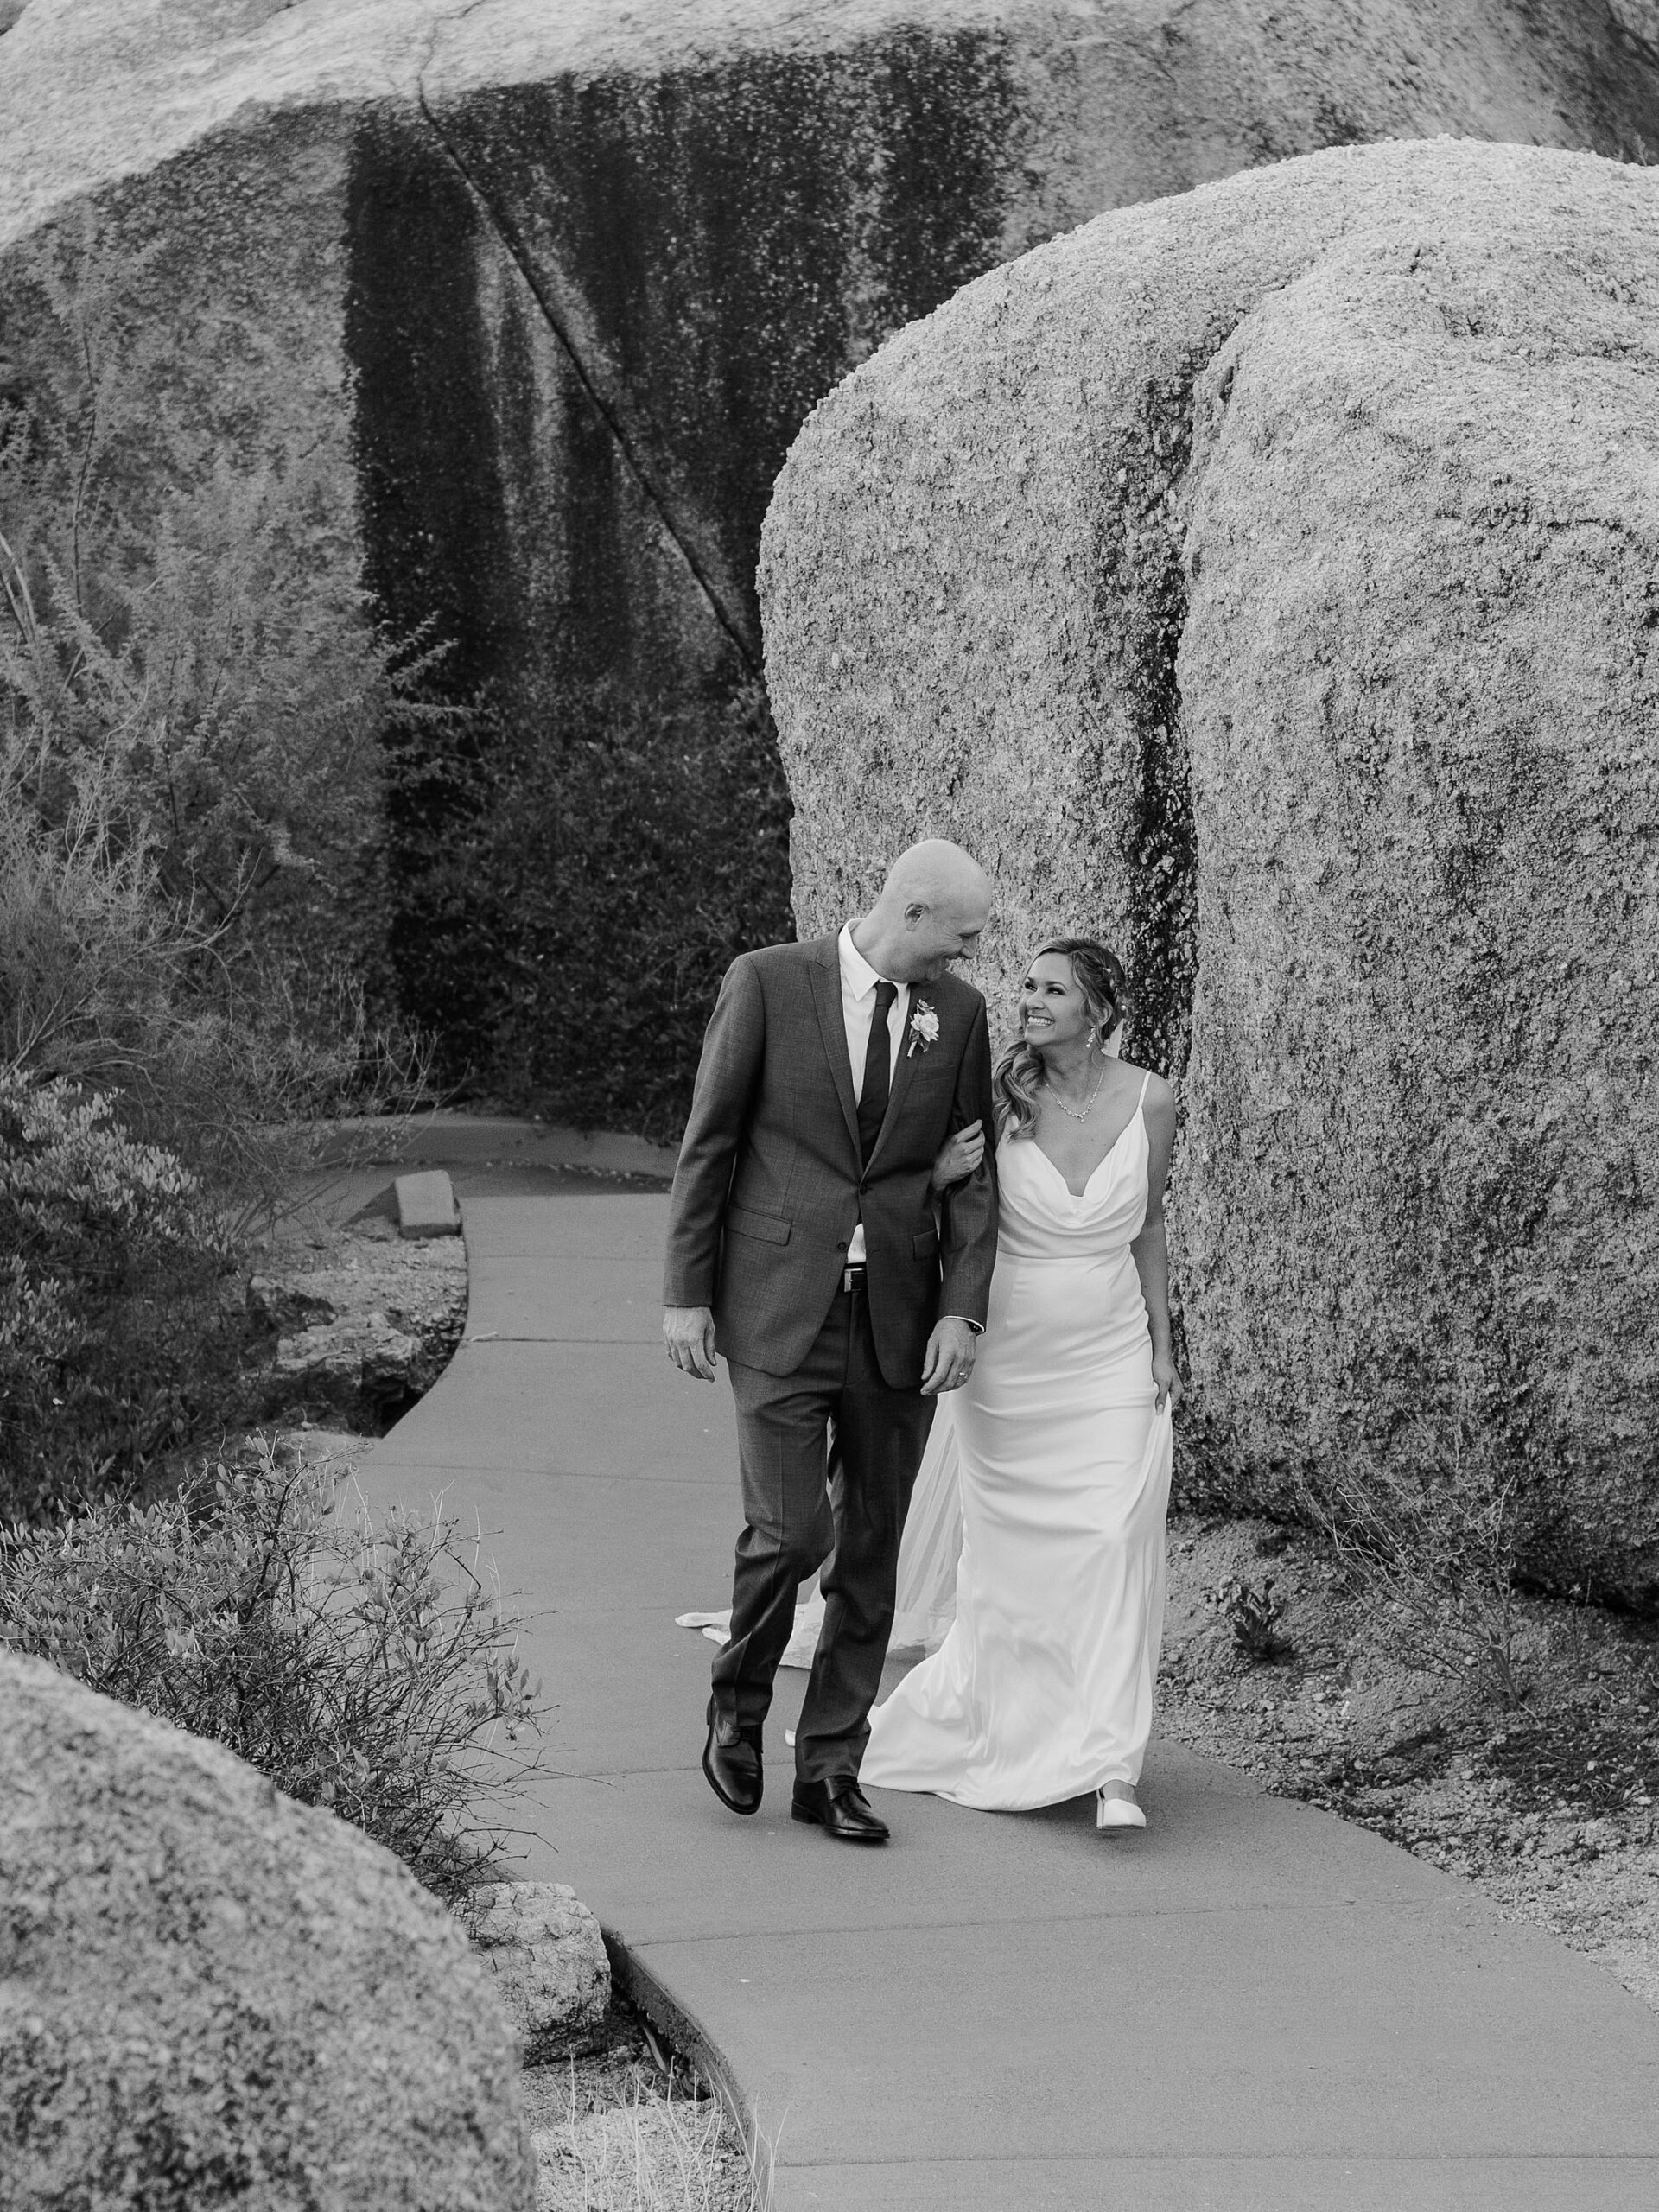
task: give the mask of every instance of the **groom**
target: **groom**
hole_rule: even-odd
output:
[[[670,1356],[686,1374],[713,1379],[716,1349],[727,1358],[737,1412],[745,1527],[737,1544],[730,1639],[715,1661],[703,1770],[716,1795],[735,1813],[753,1814],[762,1800],[762,1731],[776,1669],[792,1630],[798,1586],[823,1563],[824,1619],[797,1733],[793,1816],[849,1842],[882,1843],[889,1833],[862,1796],[857,1777],[892,1624],[899,1536],[938,1394],[968,1380],[985,1315],[996,1245],[996,1198],[989,1162],[944,1196],[936,1224],[929,1176],[940,1146],[965,1124],[991,1125],[990,1056],[984,1001],[947,967],[974,950],[989,915],[990,884],[959,847],[930,839],[900,855],[871,912],[831,937],[745,953],[728,970],[708,1032],[673,1187],[666,1262],[664,1332]]]

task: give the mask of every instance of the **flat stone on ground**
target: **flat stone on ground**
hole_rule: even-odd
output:
[[[399,1235],[406,1240],[458,1234],[461,1224],[449,1174],[440,1167],[397,1177],[395,1186]]]

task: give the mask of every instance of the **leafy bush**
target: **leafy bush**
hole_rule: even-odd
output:
[[[0,1534],[0,1642],[48,1660],[96,1689],[225,1745],[298,1801],[330,1808],[398,1854],[430,1890],[452,1899],[486,1876],[506,1839],[473,1817],[481,1797],[510,1796],[534,1760],[512,1748],[535,1723],[536,1699],[499,1600],[455,1542],[454,1523],[393,1514],[377,1532],[365,1514],[340,1517],[340,1471],[284,1462],[263,1438],[242,1462],[214,1465],[204,1482],[147,1510],[99,1504],[50,1527]]]
[[[233,1382],[243,1323],[219,1294],[232,1257],[224,1224],[193,1173],[165,1149],[136,1141],[118,1125],[107,1097],[82,1094],[63,1079],[41,1084],[0,1066],[0,1510],[9,1516],[38,1512],[60,1496],[86,1495],[115,1471],[131,1475],[156,1454],[184,1442]]]
[[[1263,1664],[1279,1664],[1292,1656],[1292,1647],[1277,1626],[1287,1607],[1283,1596],[1274,1596],[1274,1577],[1266,1576],[1258,1589],[1249,1578],[1228,1577],[1210,1594],[1205,1601],[1230,1628],[1235,1647],[1245,1658]]]
[[[791,936],[788,802],[763,695],[757,685],[702,713],[640,703],[607,688],[569,689],[511,728],[484,723],[474,747],[435,762],[424,744],[406,753],[395,893],[404,917],[397,954],[404,1004],[418,1006],[443,1035],[450,1076],[559,1120],[675,1138],[683,1123],[705,1027],[724,969],[741,951]]]
[[[318,1117],[377,1112],[427,1094],[429,1050],[389,1008],[381,736],[443,717],[413,699],[427,664],[418,644],[401,651],[378,631],[335,543],[327,486],[297,468],[232,467],[174,439],[156,440],[130,355],[143,339],[118,307],[119,267],[98,270],[96,241],[84,237],[79,277],[56,289],[62,340],[53,374],[44,354],[0,419],[0,1509],[30,1514],[107,1479],[129,1480],[230,1414],[244,1322],[226,1278],[233,1252],[270,1223],[315,1159]]]
[[[320,605],[308,584],[283,576],[280,547],[232,489],[224,512],[198,522],[194,539],[162,531],[147,582],[103,586],[113,610],[101,628],[82,608],[95,581],[71,582],[48,551],[29,563],[0,539],[0,1063],[76,1078],[118,1096],[128,1128],[183,1156],[251,1224],[307,1160],[293,1142],[296,1125],[332,1113],[372,1113],[428,1092],[431,1053],[421,1035],[371,1001],[389,999],[378,731],[400,696],[400,662],[351,610]]]
[[[105,565],[66,572],[48,542],[21,552],[0,537],[0,575],[11,620],[0,628],[0,678],[33,801],[49,821],[95,770],[128,842],[149,847],[162,893],[216,927],[310,885],[340,881],[374,849],[378,830],[378,735],[397,688],[397,661],[349,596],[323,590],[287,546],[269,483],[220,475],[191,498],[163,503],[143,544],[112,547]]]

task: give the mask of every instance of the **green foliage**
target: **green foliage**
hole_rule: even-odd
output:
[[[512,728],[483,727],[475,754],[434,767],[427,752],[407,774],[399,964],[404,997],[444,1033],[456,1077],[557,1119],[672,1139],[683,1125],[708,1017],[725,969],[741,951],[790,936],[787,799],[763,695],[756,685],[702,715],[640,704],[604,689],[569,692]]]
[[[534,1726],[537,1692],[526,1677],[499,1601],[456,1543],[453,1522],[394,1514],[376,1531],[365,1513],[342,1517],[338,1471],[284,1463],[270,1443],[259,1439],[245,1461],[213,1465],[202,1484],[144,1510],[100,1504],[50,1526],[0,1535],[0,1642],[48,1660],[96,1689],[225,1745],[301,1802],[327,1807],[398,1854],[429,1889],[453,1898],[485,1877],[505,1840],[473,1818],[481,1796],[511,1794],[533,1761],[513,1746]]]
[[[113,1474],[134,1475],[158,1453],[178,1446],[222,1402],[233,1381],[244,1324],[220,1294],[232,1256],[222,1220],[193,1173],[168,1151],[135,1141],[118,1126],[106,1097],[82,1094],[63,1079],[42,1083],[0,1066],[0,1513],[37,1514],[57,1497],[86,1493]]]

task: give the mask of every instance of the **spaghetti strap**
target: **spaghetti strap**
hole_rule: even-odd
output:
[[[1136,1114],[1140,1115],[1143,1110],[1145,1099],[1150,1079],[1150,1071],[1143,1074],[1143,1080],[1137,1103]]]

